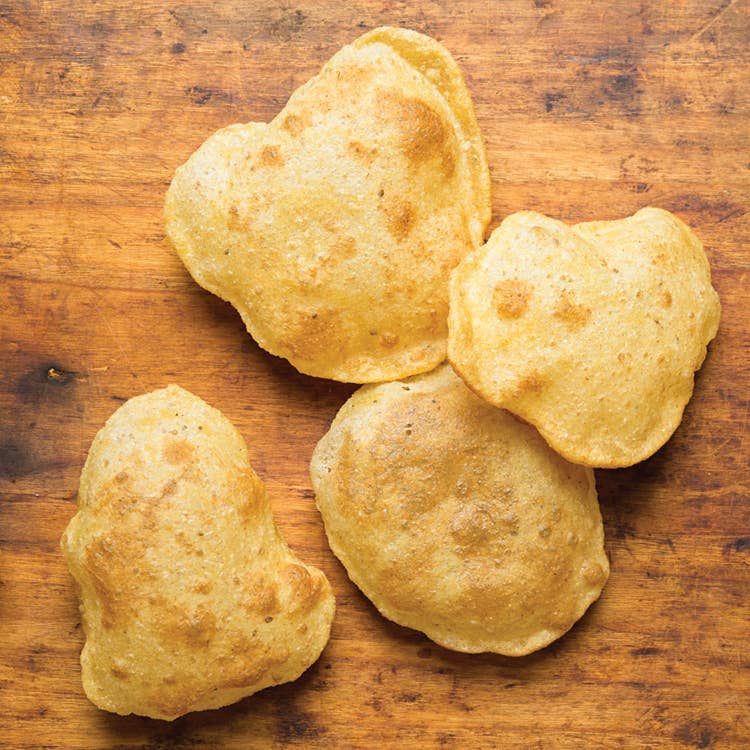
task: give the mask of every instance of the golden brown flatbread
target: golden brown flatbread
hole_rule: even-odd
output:
[[[608,577],[609,567],[603,548],[603,532],[592,470],[571,464],[554,453],[534,429],[473,395],[447,364],[430,373],[405,380],[360,388],[346,403],[315,450],[311,464],[312,483],[331,547],[351,578],[386,618],[421,631],[442,646],[465,652],[489,651],[516,656],[538,650],[566,632],[598,597]]]
[[[253,338],[267,351],[288,359],[300,372],[350,382],[381,381],[429,370],[446,358],[448,277],[459,261],[482,242],[491,213],[488,166],[472,103],[456,63],[444,47],[428,37],[405,29],[381,28],[369,32],[337,53],[313,79],[296,91],[273,122],[232,125],[212,135],[175,175],[166,197],[165,214],[168,237],[197,283],[236,306]]]
[[[249,464],[247,450],[239,433],[220,412],[176,385],[129,400],[112,416],[94,440],[81,477],[77,512],[62,537],[62,549],[79,591],[86,642],[81,655],[83,687],[93,703],[108,711],[170,720],[188,712],[225,706],[268,686],[294,680],[317,659],[327,641],[334,612],[334,598],[324,573],[300,562],[288,548],[275,527],[264,486]]]
[[[486,245],[466,259],[452,274],[449,358],[458,373],[475,392],[493,404],[509,410],[535,426],[555,450],[572,462],[595,467],[629,466],[652,455],[675,431],[692,393],[694,374],[706,356],[707,345],[716,334],[721,311],[718,296],[712,287],[708,262],[700,241],[684,223],[666,211],[649,207],[624,220],[581,223],[572,227],[532,211],[512,214],[494,231]]]

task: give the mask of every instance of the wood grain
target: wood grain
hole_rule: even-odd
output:
[[[0,4],[0,518],[0,745],[7,748],[372,748],[745,748],[750,736],[750,505],[748,501],[750,153],[750,12],[747,0],[446,2],[203,2],[14,0]],[[353,387],[304,377],[256,347],[231,308],[195,286],[165,241],[160,207],[173,170],[216,128],[236,121],[267,120],[339,48],[367,29],[386,23],[411,27],[441,39],[459,60],[473,96],[492,168],[495,222],[511,211],[530,207],[570,221],[622,217],[649,203],[674,211],[692,225],[707,247],[724,316],[681,427],[657,456],[632,469],[597,473],[613,574],[602,598],[570,634],[544,651],[522,659],[454,654],[381,618],[350,582],[328,549],[306,473],[311,450]],[[171,724],[99,712],[82,694],[78,663],[82,637],[73,589],[58,549],[59,536],[72,515],[80,470],[94,433],[123,399],[176,381],[227,413],[248,441],[253,464],[269,485],[278,523],[295,551],[330,576],[339,603],[332,639],[319,662],[294,684],[274,688],[221,711],[190,715]]]

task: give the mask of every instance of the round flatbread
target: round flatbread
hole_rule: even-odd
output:
[[[340,410],[329,431],[317,445],[311,463],[312,483],[331,547],[355,583],[387,619],[421,631],[444,647],[466,652],[493,652],[516,656],[537,650],[564,634],[598,597],[610,573],[592,470],[567,463],[550,449],[535,429],[474,396],[446,364],[428,374],[359,389]]]
[[[493,404],[509,410],[535,426],[554,449],[570,461],[594,467],[627,467],[650,456],[668,440],[679,424],[693,390],[694,374],[705,358],[707,345],[717,332],[720,315],[719,298],[712,286],[708,262],[700,241],[684,223],[666,211],[649,207],[624,220],[582,223],[571,227],[535,212],[521,212],[508,217],[492,234],[486,245],[467,258],[453,273],[451,285],[449,360],[473,391]]]
[[[316,77],[296,91],[273,122],[230,126],[213,134],[175,175],[166,197],[165,214],[168,237],[196,282],[236,306],[253,338],[266,350],[289,360],[302,373],[344,381],[375,382],[427,371],[444,360],[446,352],[449,274],[461,259],[481,244],[491,214],[488,166],[472,103],[458,67],[444,47],[428,37],[405,29],[382,28],[369,32],[337,53]]]
[[[119,408],[95,437],[82,473],[76,513],[62,537],[62,550],[80,593],[82,622],[86,640],[81,656],[82,678],[86,695],[100,708],[120,714],[135,714],[170,720],[188,712],[225,706],[271,685],[294,680],[317,659],[328,639],[335,606],[331,588],[323,572],[298,561],[276,529],[264,486],[249,464],[246,446],[236,429],[220,412],[176,385],[134,398]]]

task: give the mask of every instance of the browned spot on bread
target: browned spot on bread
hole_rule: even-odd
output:
[[[422,239],[417,236],[409,242],[408,249],[415,262],[434,264],[435,260],[434,254],[430,246]],[[450,271],[459,263],[460,257],[453,257],[453,248],[451,248],[451,252],[446,254],[446,258],[440,263],[440,268],[445,274],[446,279]]]
[[[219,685],[219,689],[243,689],[255,685],[266,676],[271,666],[262,661],[261,664],[248,673],[244,673],[239,676],[222,681]]]
[[[193,458],[195,450],[193,446],[186,440],[182,439],[171,440],[165,444],[162,450],[162,457],[165,462],[172,465],[181,465],[189,463]]]
[[[230,206],[228,213],[227,225],[230,230],[236,230],[241,227],[239,217],[239,212],[237,207],[233,205],[234,206]]]
[[[380,116],[397,126],[401,134],[401,147],[411,165],[416,167],[430,160],[439,159],[441,166],[441,170],[447,178],[455,171],[455,158],[451,136],[452,130],[442,114],[420,99],[404,96],[396,92],[388,92],[381,99]]]
[[[527,282],[517,279],[508,279],[497,282],[493,291],[493,303],[498,314],[501,318],[512,319],[518,319],[526,312],[532,292],[532,288]]]
[[[289,563],[281,570],[281,577],[289,587],[292,595],[290,606],[293,610],[303,613],[309,612],[319,600],[322,594],[322,588],[321,575],[312,575],[305,566],[294,563]]]
[[[553,313],[554,316],[562,321],[566,326],[572,330],[577,330],[587,324],[591,316],[591,309],[575,303],[571,295],[565,290],[563,290]]]
[[[175,493],[177,486],[177,479],[172,478],[162,487],[161,494],[161,498],[169,497]]]
[[[399,338],[396,334],[385,332],[380,335],[380,342],[383,347],[390,348],[394,347],[398,342]]]
[[[246,584],[246,588],[248,597],[245,609],[252,617],[259,617],[264,618],[268,616],[274,616],[281,611],[281,607],[278,597],[278,585],[272,580],[265,577],[260,577],[250,581]]]
[[[462,546],[474,548],[482,544],[487,540],[495,535],[496,529],[495,519],[489,508],[483,503],[470,502],[459,509],[452,519],[451,528],[451,534],[454,540]]]
[[[527,230],[536,243],[543,247],[551,245],[554,248],[559,247],[559,240],[553,233],[546,228],[538,225],[534,225]]]
[[[129,679],[130,676],[128,672],[121,668],[114,665],[110,668],[110,672],[115,679],[125,680]]]
[[[437,309],[430,309],[430,322],[426,330],[432,333],[445,329],[445,323],[443,322],[447,316],[448,303],[447,302],[441,305],[440,313]]]
[[[429,566],[430,553],[416,544],[407,550],[401,550],[398,557],[392,560],[387,560],[383,566],[377,571],[377,584],[380,591],[389,591],[389,599],[393,606],[402,609],[413,609],[424,595],[421,585],[419,575],[414,575],[405,581],[404,570],[419,571]]]
[[[446,177],[451,177],[455,170],[455,165],[456,159],[452,148],[448,148],[444,149],[441,155],[441,162],[442,170]]]
[[[353,257],[357,251],[357,244],[355,238],[350,236],[339,236],[330,247],[329,254],[325,257],[324,263],[330,260],[347,259]]]
[[[406,201],[398,203],[387,203],[381,207],[386,219],[386,226],[391,235],[400,241],[405,239],[409,234],[416,218],[416,212],[412,204]]]
[[[279,342],[285,350],[281,353],[289,358],[289,355],[302,359],[313,359],[322,351],[328,350],[332,345],[340,325],[338,319],[343,311],[335,309],[320,308],[312,312],[300,312],[297,321],[297,326],[291,327],[286,337]],[[336,338],[336,345],[340,346],[340,340]]]
[[[162,692],[156,693],[153,697],[153,704],[155,709],[165,716],[178,716],[189,711],[196,697],[193,693],[188,693],[184,687],[168,692]]]
[[[301,587],[304,588],[309,580],[310,576],[309,571],[303,566],[296,563],[290,563],[283,568],[282,577],[290,586],[295,591]]]
[[[341,224],[334,215],[328,215],[326,216],[322,216],[319,221],[320,225],[334,236],[338,235],[341,231]]]
[[[460,584],[460,590],[454,606],[454,617],[459,618],[470,617],[485,619],[492,611],[490,603],[499,597],[498,582],[492,574],[492,570],[485,559],[481,557],[473,558],[466,554],[466,562],[459,576]]]
[[[348,142],[347,149],[350,154],[356,158],[367,163],[371,163],[378,152],[377,148],[373,146],[369,147],[364,145],[359,141],[353,140]]]
[[[349,514],[355,514],[359,512],[360,498],[358,494],[358,485],[359,475],[357,468],[361,463],[358,447],[350,431],[346,430],[343,434],[338,453],[336,474],[337,478],[338,500],[342,509],[342,513]]]
[[[556,609],[550,613],[546,619],[547,626],[552,629],[563,632],[568,630],[572,625],[574,621],[570,614]]]
[[[104,629],[110,629],[119,623],[133,615],[132,606],[129,602],[127,580],[123,578],[122,550],[118,549],[117,543],[111,537],[100,537],[93,540],[86,550],[85,557],[87,569],[91,577],[91,581],[99,603],[101,624]]]
[[[310,124],[308,116],[304,118],[298,115],[289,113],[285,116],[281,123],[281,128],[294,137],[298,137]]]
[[[207,578],[195,584],[192,588],[192,592],[205,595],[210,593],[213,587],[211,582]]]
[[[541,392],[544,386],[544,381],[538,372],[531,372],[521,379],[518,384],[516,390],[519,395],[526,393],[537,393]]]
[[[114,482],[101,490],[92,505],[99,509],[97,514],[111,529],[110,533],[92,538],[85,548],[83,567],[99,601],[101,622],[104,628],[122,627],[137,616],[137,599],[144,586],[153,585],[154,574],[147,562],[144,542],[157,526],[156,514],[161,498],[145,498],[127,493]]]
[[[672,304],[673,299],[671,294],[668,290],[664,290],[661,296],[662,306],[665,308],[670,308]]]
[[[159,597],[156,605],[163,613],[159,620],[159,629],[168,642],[178,643],[192,649],[203,649],[207,648],[216,634],[217,630],[216,618],[212,611],[204,604],[200,604],[192,611],[185,611],[176,604],[169,602],[163,597]]]
[[[284,164],[284,160],[277,145],[265,145],[262,149],[259,155],[258,163],[262,166],[268,167],[273,166],[280,166]]]
[[[502,545],[505,537],[518,535],[519,519],[517,514],[509,510],[503,511],[512,497],[511,489],[493,488],[493,499],[489,502],[474,500],[465,502],[454,515],[451,524],[451,535],[460,548],[456,553],[462,557],[472,556],[479,552],[485,554],[488,546]],[[459,480],[456,488],[457,494],[461,494],[463,486],[468,490],[465,480]]]
[[[258,644],[243,638],[233,645],[231,650],[235,656],[228,666],[228,674],[232,675],[218,685],[222,689],[244,688],[257,684],[273,669],[284,663],[289,657],[289,649],[279,645],[272,651],[270,647],[264,645],[262,654],[258,654]],[[251,659],[248,658],[248,653],[252,655]]]
[[[191,537],[192,536],[182,531],[177,531],[175,534],[175,538],[179,545],[183,547],[189,555],[194,555],[198,557],[203,557],[204,554],[202,549],[198,547]]]
[[[236,486],[236,492],[238,497],[244,498],[237,506],[237,511],[241,521],[245,526],[255,524],[257,519],[259,506],[261,506],[267,502],[267,497],[265,487],[261,479],[253,471],[244,471],[240,481]]]

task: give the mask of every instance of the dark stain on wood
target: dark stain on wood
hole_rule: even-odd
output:
[[[230,93],[214,88],[195,85],[188,88],[185,93],[192,102],[200,107],[211,101],[226,102],[232,101],[232,96]]]
[[[618,522],[608,531],[615,539],[620,540],[634,539],[636,536],[636,531],[632,524],[625,522]]]
[[[750,547],[750,537],[741,537],[727,544],[723,547],[722,552],[723,555],[728,555],[733,552],[738,553],[747,551]]]
[[[311,712],[299,710],[291,700],[279,704],[276,731],[276,740],[285,746],[291,743],[302,742],[320,737],[326,731],[317,722],[315,717]]]
[[[107,715],[103,717],[114,725],[121,726],[124,730],[119,730],[117,734],[126,735],[131,733],[140,726],[142,730],[146,728],[150,729],[150,739],[141,744],[137,744],[138,750],[187,750],[191,748],[207,748],[211,745],[199,737],[190,736],[192,724],[191,719],[183,717],[169,724],[166,729],[161,721],[131,716],[125,717]],[[109,746],[109,750],[133,750],[134,745],[127,743],[120,743]],[[208,714],[204,713],[197,715],[205,716]]]
[[[43,669],[44,658],[50,651],[49,647],[43,644],[35,644],[30,647],[26,660],[26,667],[31,672],[37,672]]]
[[[37,402],[43,395],[51,389],[60,389],[73,383],[78,375],[75,371],[69,370],[55,363],[48,362],[20,376],[16,382],[15,391],[22,402]]]
[[[628,102],[634,99],[637,94],[641,93],[637,85],[637,73],[634,69],[629,72],[616,74],[605,81],[602,87],[602,91],[608,99]]]
[[[668,547],[673,553],[675,550],[675,546],[671,538],[667,537],[659,540],[661,544],[663,544]]]
[[[281,11],[280,15],[268,21],[265,28],[270,36],[281,41],[289,41],[300,34],[304,27],[306,19],[305,13],[301,10],[284,7]]]
[[[3,3],[5,4],[0,5],[0,19],[3,23],[17,27],[21,27],[22,23],[16,14],[19,13],[19,9],[15,3],[11,4]]]
[[[713,729],[704,720],[694,722],[687,722],[679,726],[673,733],[673,739],[689,747],[702,748],[711,748],[715,738]]]
[[[422,694],[415,692],[404,692],[397,695],[396,701],[404,703],[414,703],[418,701],[422,698]]]
[[[442,732],[437,735],[437,742],[440,747],[456,747],[457,736],[455,733],[449,732]]]
[[[37,469],[37,462],[31,454],[26,446],[22,444],[17,437],[6,437],[0,444],[0,478],[7,479],[13,481],[24,476],[31,474]]]
[[[566,94],[560,91],[552,91],[544,93],[544,104],[546,113],[550,113],[557,108],[560,103],[567,99]]]
[[[92,36],[96,38],[104,38],[110,36],[114,30],[105,23],[101,21],[95,21],[85,27],[87,32]]]
[[[209,29],[213,27],[216,23],[221,21],[219,14],[211,11],[209,7],[203,7],[192,5],[182,5],[168,10],[169,15],[174,21],[180,30],[190,36],[203,36],[207,34]],[[241,23],[233,24],[232,29],[241,25]]]
[[[741,216],[746,213],[747,207],[739,203],[722,199],[712,200],[698,193],[685,193],[681,192],[670,196],[668,202],[664,205],[668,205],[670,210],[678,214],[688,214],[695,213],[700,215],[703,221],[721,223],[735,217]],[[732,398],[738,398],[732,394]]]

